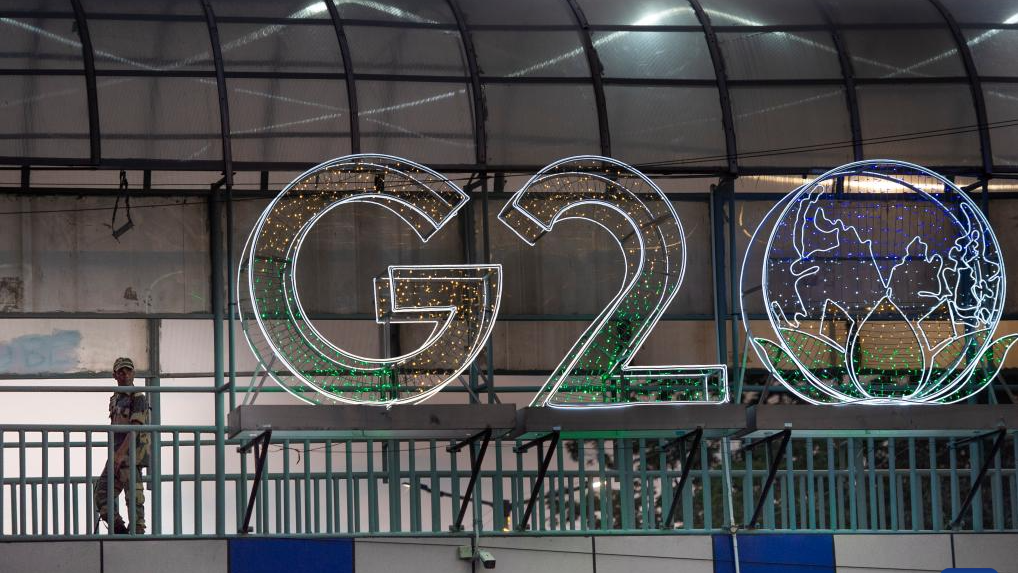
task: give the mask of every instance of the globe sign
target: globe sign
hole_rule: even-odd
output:
[[[771,374],[798,397],[816,404],[861,403],[873,404],[952,403],[974,396],[994,379],[1018,334],[992,339],[1001,317],[1005,292],[1005,271],[996,237],[978,206],[951,181],[923,167],[889,159],[853,163],[834,169],[785,196],[767,213],[751,238],[741,272],[742,314],[750,344]]]

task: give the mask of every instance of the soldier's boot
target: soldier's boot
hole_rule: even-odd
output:
[[[129,534],[129,529],[125,524],[122,518],[116,516],[114,523],[113,529],[113,533],[118,534]]]

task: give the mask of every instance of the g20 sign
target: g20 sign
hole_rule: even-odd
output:
[[[846,165],[785,197],[763,221],[776,223],[767,241],[762,291],[774,340],[749,333],[753,346],[773,374],[799,396],[814,402],[952,401],[970,395],[993,377],[1018,334],[990,343],[1003,304],[1004,276],[997,243],[984,217],[965,195],[947,181],[917,167],[888,161]],[[337,347],[313,325],[301,302],[296,279],[302,244],[322,216],[346,203],[367,202],[389,209],[426,242],[454,219],[470,197],[448,179],[422,165],[392,156],[364,154],[339,158],[314,167],[290,183],[264,210],[248,239],[237,276],[241,318],[247,340],[261,367],[280,385],[305,402],[333,401],[387,406],[422,402],[459,376],[473,362],[491,335],[499,310],[503,270],[500,265],[393,266],[374,285],[377,321],[432,324],[432,334],[414,351],[391,358],[367,358]],[[626,262],[622,288],[572,346],[535,397],[532,406],[609,407],[654,403],[725,403],[729,398],[725,365],[638,366],[631,362],[682,285],[687,253],[681,222],[667,196],[648,178],[628,165],[605,157],[581,156],[556,161],[532,177],[507,203],[498,219],[531,246],[563,220],[578,219],[599,225],[615,238]],[[923,208],[943,208],[933,240],[924,226],[913,240],[891,242],[863,236],[881,225],[838,219],[839,206],[853,198],[837,195],[832,184],[855,177],[876,178],[868,169],[885,170],[890,167],[920,171],[943,182],[947,203],[891,174],[880,180],[905,186]],[[857,259],[858,282],[870,277],[880,283],[850,299],[815,286],[836,277],[841,259]],[[909,295],[908,283],[921,275],[932,283]],[[872,331],[889,327],[894,336],[880,338]],[[919,346],[913,348],[904,332],[915,332]],[[993,368],[978,370],[987,359],[996,362]],[[754,270],[744,265],[743,284]],[[931,338],[926,326],[944,335]],[[834,276],[822,270],[834,263]],[[873,347],[885,354],[872,358]]]

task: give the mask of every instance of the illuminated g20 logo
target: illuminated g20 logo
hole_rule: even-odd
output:
[[[814,403],[953,402],[971,396],[991,381],[1018,334],[990,341],[1002,313],[1005,285],[999,247],[986,219],[967,196],[949,181],[918,166],[892,161],[854,163],[834,170],[788,195],[767,214],[750,241],[742,276],[743,318],[753,347],[771,373],[799,397]],[[502,271],[499,265],[392,266],[374,285],[377,321],[432,324],[432,334],[415,351],[387,359],[361,357],[336,346],[308,320],[295,282],[301,246],[313,226],[328,212],[344,203],[363,202],[384,207],[400,218],[426,243],[467,204],[470,197],[444,176],[411,161],[384,155],[352,155],[315,166],[287,186],[263,212],[246,244],[237,279],[242,322],[249,344],[265,373],[301,400],[390,405],[423,401],[457,378],[474,361],[490,336],[499,311]],[[563,220],[577,219],[597,224],[612,234],[623,254],[626,269],[621,289],[576,341],[532,401],[534,406],[603,407],[655,403],[725,403],[729,398],[725,365],[635,366],[632,361],[681,286],[685,273],[686,245],[681,223],[670,201],[650,179],[629,166],[605,157],[581,156],[556,161],[536,174],[509,200],[498,219],[531,246]],[[751,321],[755,312],[767,314],[767,328]]]
[[[433,324],[433,332],[416,351],[385,359],[361,357],[336,346],[313,325],[301,302],[296,280],[302,244],[317,221],[328,212],[346,203],[363,202],[384,207],[404,221],[425,242],[444,227],[469,200],[468,195],[442,175],[412,161],[384,155],[351,155],[316,166],[293,181],[265,208],[247,242],[237,276],[241,318],[248,343],[266,374],[301,400],[389,405],[421,402],[458,377],[474,361],[491,334],[499,309],[502,273],[500,265],[389,266],[388,276],[375,282],[376,320]],[[531,245],[563,219],[584,219],[606,228],[616,239],[625,257],[625,279],[620,291],[573,346],[534,400],[535,405],[568,406],[608,406],[660,402],[727,402],[726,368],[722,365],[637,367],[630,363],[680,287],[684,275],[685,239],[679,219],[667,198],[649,179],[627,165],[605,158],[584,155],[556,162],[535,175],[510,201],[498,218]]]

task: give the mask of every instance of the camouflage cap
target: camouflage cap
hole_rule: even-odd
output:
[[[134,365],[132,359],[125,357],[120,357],[115,360],[113,367],[113,371],[115,372],[125,367],[134,370]]]

